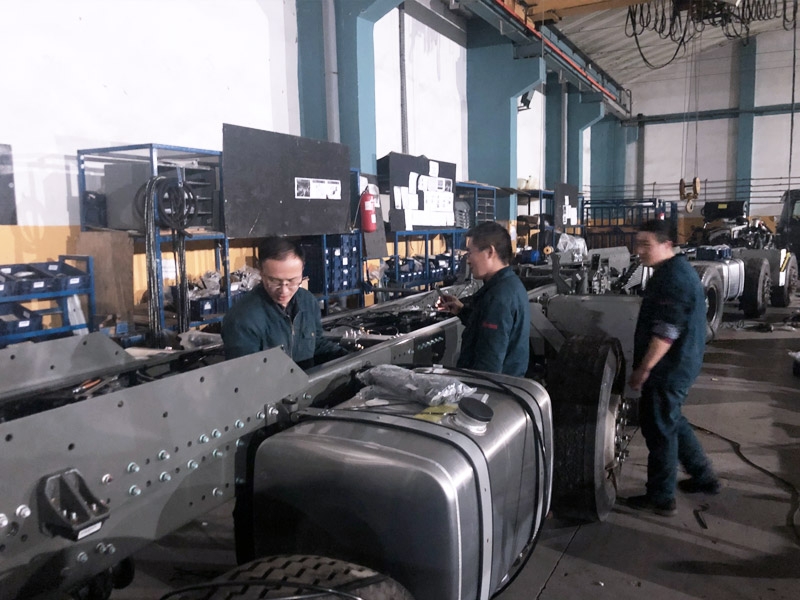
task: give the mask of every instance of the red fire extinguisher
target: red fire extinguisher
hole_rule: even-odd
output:
[[[359,209],[361,213],[361,228],[363,232],[375,232],[377,229],[377,216],[375,203],[378,201],[378,192],[377,187],[373,184],[368,184],[365,188],[360,197]]]

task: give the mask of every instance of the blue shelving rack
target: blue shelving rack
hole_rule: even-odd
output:
[[[59,255],[58,263],[64,263],[68,260],[83,263],[85,277],[81,277],[81,285],[73,288],[32,293],[18,294],[0,297],[0,303],[17,303],[35,301],[55,301],[56,307],[38,310],[34,312],[39,316],[54,314],[60,314],[62,323],[59,327],[0,335],[0,347],[10,344],[23,341],[56,336],[82,329],[93,330],[94,317],[96,309],[94,283],[94,260],[92,256],[72,255]],[[76,295],[87,297],[88,318],[86,323],[71,324],[69,320],[69,312],[67,304],[68,297]]]
[[[125,224],[125,219],[131,217],[126,213],[125,198],[129,196],[132,208],[134,190],[149,177],[166,174],[171,174],[199,189],[204,208],[195,215],[197,223],[209,230],[191,232],[191,237],[187,237],[187,246],[195,242],[214,241],[216,269],[222,273],[226,290],[230,290],[229,241],[224,232],[222,153],[218,151],[151,143],[78,150],[78,182],[81,201],[81,222],[84,229],[90,228],[94,214],[90,214],[87,201],[87,193],[104,191],[89,184],[91,179],[101,187],[103,182],[99,168],[104,168],[103,176],[108,173],[109,166],[114,169],[130,167],[136,169],[136,175],[145,177],[140,183],[132,176],[131,186],[115,196],[114,208],[121,216],[113,220],[110,228],[130,229],[113,225]],[[171,234],[158,229],[156,243],[157,293],[160,299],[159,316],[161,327],[165,328],[163,271],[162,256],[164,246],[172,243]],[[190,328],[221,320],[221,316],[190,322]],[[231,293],[226,293],[226,309],[231,307]],[[193,180],[193,175],[207,173],[208,177]],[[159,208],[157,202],[153,207],[158,221]],[[110,206],[106,206],[106,218],[110,216]],[[202,195],[205,188],[210,192]]]
[[[496,205],[498,188],[482,184],[470,182],[457,182],[455,191],[456,213],[456,226],[467,229],[482,222],[491,222],[496,220]],[[458,203],[464,203],[468,205],[467,214],[461,214],[458,210]]]
[[[442,281],[443,277],[434,276],[430,271],[430,261],[431,257],[430,244],[434,237],[441,235],[450,239],[450,273],[454,273],[456,268],[455,255],[455,249],[462,246],[467,229],[458,229],[448,228],[446,229],[431,229],[394,232],[394,256],[395,261],[394,276],[394,282],[398,284],[405,283],[410,288],[423,287],[429,290],[436,283]],[[412,279],[406,282],[401,282],[399,245],[401,240],[407,240],[412,237],[421,238],[424,242],[425,247],[424,258],[424,266],[421,277]]]
[[[318,245],[320,256],[310,257],[307,249],[306,254],[306,275],[315,277],[317,281],[310,287],[316,298],[322,302],[322,311],[324,315],[328,314],[332,299],[342,297],[357,296],[359,307],[363,306],[364,302],[362,285],[363,279],[363,238],[359,230],[355,230],[349,233],[341,234],[322,234],[318,236],[306,236],[302,242],[302,246]],[[348,281],[353,285],[348,289],[338,289],[334,287],[335,279],[332,281],[331,273],[338,268],[342,268],[346,265],[332,266],[336,261],[335,250],[342,246],[330,243],[341,236],[346,236],[356,240],[356,255],[348,257],[348,270],[353,269],[357,276]],[[314,273],[309,272],[313,267]],[[326,264],[326,260],[332,264]]]

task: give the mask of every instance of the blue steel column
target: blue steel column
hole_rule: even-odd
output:
[[[542,184],[544,189],[554,190],[555,184],[561,182],[562,115],[563,107],[561,88],[558,73],[548,73],[545,87],[545,155],[544,159],[545,165],[545,180]]]
[[[628,127],[623,127],[619,119],[610,115],[600,120],[592,126],[591,149],[591,182],[592,188],[608,193],[615,193],[622,197],[625,179],[626,147],[627,133],[636,128]]]
[[[513,43],[484,21],[474,18],[468,24],[467,71],[469,178],[481,181],[494,185],[515,187],[517,175],[517,109],[518,97],[524,92],[532,89],[540,83],[545,73],[544,60],[540,58],[514,59]],[[516,218],[516,199],[513,195],[506,206],[498,203],[496,210],[497,218],[504,220]]]
[[[755,99],[757,38],[753,36],[746,45],[739,44],[739,110],[736,155],[736,200],[750,201],[750,182],[752,175],[753,136]]]
[[[600,95],[596,93],[582,93],[571,87],[569,96],[569,100],[567,124],[567,183],[574,185],[581,189],[583,168],[582,135],[584,130],[601,120],[605,115],[605,106]]]
[[[401,0],[348,0],[334,3],[335,9],[338,64],[339,71],[338,76],[341,142],[349,147],[351,167],[360,169],[363,173],[376,173],[375,73],[373,31],[375,22],[400,4]]]
[[[322,3],[318,0],[297,0],[296,5],[298,40],[298,80],[301,136],[321,140],[327,140],[327,126],[325,76],[324,67],[325,63],[323,30]]]

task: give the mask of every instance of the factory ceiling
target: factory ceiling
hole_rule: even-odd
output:
[[[741,43],[747,38],[737,37],[728,37],[724,28],[707,24],[703,29],[681,46],[670,38],[662,39],[656,31],[639,27],[638,38],[639,52],[630,21],[628,8],[617,8],[582,14],[569,13],[553,25],[557,28],[601,68],[620,84],[627,87],[651,73],[655,70],[645,62],[645,57],[655,68],[671,62],[686,61],[710,49],[724,45]],[[751,38],[763,32],[783,30],[783,21],[780,17],[762,21],[753,21],[747,26]],[[646,5],[640,5],[633,9],[638,22],[643,22],[642,10]],[[564,0],[568,2],[585,0]],[[550,0],[557,3],[562,0]]]
[[[635,0],[444,0],[453,9],[474,12],[479,3],[481,10],[488,6],[497,14],[520,26],[530,29],[540,29],[544,26],[557,29],[596,66],[624,88],[643,79],[656,68],[689,60],[710,49],[729,44],[741,44],[763,32],[789,29],[789,36],[799,0],[655,0],[642,5]]]

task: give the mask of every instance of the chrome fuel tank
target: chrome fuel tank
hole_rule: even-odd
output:
[[[551,410],[549,397],[541,386],[528,380],[496,375],[440,370],[479,390],[459,405],[432,407],[409,403],[384,405],[352,399],[332,409],[308,409],[300,412],[298,424],[265,440],[258,449],[254,462],[253,518],[256,554],[263,555],[290,552],[324,554],[370,566],[395,578],[409,589],[416,600],[487,599],[504,587],[524,563],[549,509],[552,470]]]

